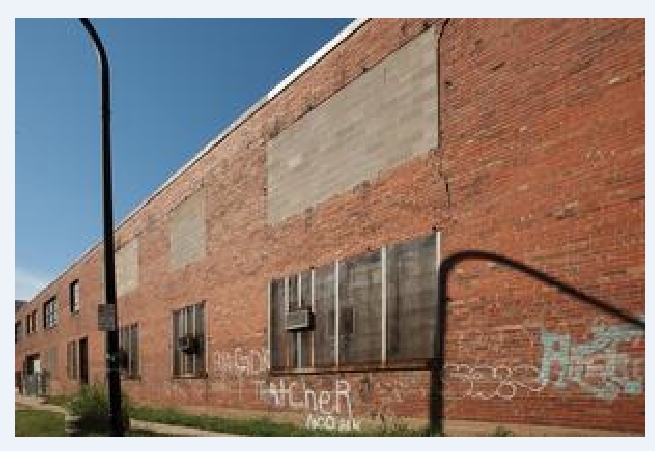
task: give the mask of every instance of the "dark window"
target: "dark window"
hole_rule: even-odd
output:
[[[57,323],[57,302],[55,297],[53,297],[45,302],[43,306],[43,316],[44,328],[47,329],[55,327]]]
[[[272,369],[344,366],[363,364],[396,363],[407,361],[425,361],[433,357],[433,339],[436,325],[437,279],[436,263],[438,236],[433,234],[404,242],[391,245],[337,262],[338,283],[335,284],[335,263],[282,278],[272,280],[270,286],[270,341],[271,365]],[[301,308],[311,308],[314,315],[314,329],[300,331],[286,328],[286,313]]]
[[[19,321],[15,323],[15,343],[18,343],[22,337],[23,332],[22,331],[22,321]]]
[[[288,351],[289,345],[287,342],[290,338],[290,334],[287,334],[285,327],[286,297],[285,298],[286,289],[285,287],[286,279],[276,279],[271,282],[270,291],[271,322],[270,326],[271,330],[271,365],[274,367],[285,367],[289,366],[288,357]]]
[[[335,289],[334,270],[335,264],[331,263],[315,270],[314,283],[315,281],[315,308],[314,353],[316,366],[333,366],[335,363],[335,355],[334,351],[335,341],[334,333],[335,319],[334,313]]]
[[[36,309],[26,316],[26,334],[31,334],[35,332],[36,332],[37,326],[37,311]]]
[[[70,283],[69,290],[69,294],[70,300],[69,305],[71,314],[77,314],[79,311],[79,301],[80,303],[79,294],[79,280],[76,280]]]
[[[44,368],[43,371],[47,374],[51,376],[56,373],[57,361],[57,347],[53,347],[46,350],[45,354],[45,358],[43,364]]]
[[[299,362],[299,366],[304,367],[311,366],[312,362],[314,349],[313,346],[313,338],[314,334],[309,330],[296,332],[297,346],[299,350],[299,354],[296,361]],[[299,307],[304,308],[309,308],[313,310],[312,305],[312,271],[311,270],[300,273],[300,292]]]
[[[286,313],[303,308],[312,308],[312,271],[310,270],[302,273],[288,277],[288,296],[287,307],[282,309],[283,314],[281,316],[283,321],[282,328],[284,330]],[[288,344],[290,360],[291,367],[305,367],[311,365],[313,348],[312,338],[313,334],[309,331],[295,331],[288,334],[286,340]]]
[[[386,265],[387,327],[387,360],[391,362],[416,359],[427,359],[433,355],[433,340],[436,324],[437,289],[436,278],[436,235],[425,237],[387,247]]]
[[[74,380],[78,378],[78,349],[76,340],[72,340],[67,343],[67,361],[66,359],[67,377],[70,379]]]
[[[120,349],[119,354],[121,371],[124,377],[130,378],[134,378],[138,377],[139,373],[138,342],[138,324],[132,324],[132,325],[121,327],[119,333],[119,337]]]
[[[173,326],[174,330],[173,337],[174,342],[173,369],[174,376],[179,377],[202,377],[206,376],[205,362],[205,352],[204,303],[199,303],[174,311],[173,316]]]
[[[339,363],[343,364],[379,362],[382,354],[382,272],[380,250],[359,256],[339,264],[339,290],[338,299],[339,319],[338,323]]]

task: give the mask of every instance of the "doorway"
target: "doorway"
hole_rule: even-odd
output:
[[[79,339],[79,376],[80,384],[89,385],[89,372],[88,349],[88,337],[84,337]]]

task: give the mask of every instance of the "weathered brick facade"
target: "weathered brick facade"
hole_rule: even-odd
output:
[[[139,379],[122,381],[134,401],[240,415],[269,414],[323,426],[334,420],[426,423],[429,410],[430,372],[407,368],[324,369],[316,374],[269,374],[267,289],[270,280],[438,230],[442,262],[461,251],[484,250],[506,257],[518,265],[478,257],[458,262],[448,274],[444,375],[446,432],[472,434],[506,424],[523,434],[645,433],[644,328],[629,319],[644,317],[645,69],[643,20],[557,20],[389,19],[366,21],[272,99],[265,102],[132,214],[117,230],[117,248],[125,246],[119,304],[119,324],[139,324]],[[313,134],[293,129],[296,124],[334,123],[335,112],[318,121],[336,95],[363,94],[351,87],[402,50],[427,34],[436,62],[434,78],[438,93],[427,87],[425,96],[434,96],[434,110],[408,111],[384,124],[384,134],[397,142],[381,155],[372,144],[382,130],[371,134],[360,147],[389,162],[359,170],[356,151],[315,156],[291,147]],[[88,335],[90,381],[104,381],[104,335],[97,331],[97,305],[102,297],[102,249],[98,244],[16,314],[25,329],[25,314],[38,307],[38,332],[22,337],[16,347],[17,360],[36,352],[54,362],[49,389],[54,393],[74,391],[80,382],[66,378],[66,343]],[[173,378],[172,311],[205,300],[207,377]],[[296,184],[283,179],[284,197],[305,190],[291,205],[269,200],[271,165],[266,156],[278,150],[287,171],[306,170]],[[319,174],[321,180],[340,177],[327,192],[312,183],[302,161],[328,159],[331,172]],[[43,331],[42,305],[55,294],[58,301],[58,326]],[[80,313],[72,316],[68,308],[70,281],[80,280]],[[432,116],[432,129],[401,139],[403,129]],[[552,278],[549,283],[524,270],[527,266]],[[137,274],[128,275],[132,264],[136,252]],[[342,139],[322,130],[321,139]],[[348,102],[340,100],[335,111],[342,113]],[[409,102],[391,98],[402,109]],[[370,123],[366,116],[351,121]],[[417,83],[426,76],[418,70]]]

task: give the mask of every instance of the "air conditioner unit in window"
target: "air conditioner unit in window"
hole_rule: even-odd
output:
[[[313,329],[314,325],[314,317],[313,313],[309,307],[305,307],[287,312],[286,317],[286,331],[295,331],[308,330]]]
[[[196,337],[190,334],[188,334],[178,338],[177,348],[181,351],[188,354],[192,354],[197,352],[198,348],[198,341]]]

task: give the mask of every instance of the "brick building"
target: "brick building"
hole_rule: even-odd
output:
[[[645,434],[644,367],[644,185],[644,95],[645,89],[644,20],[564,20],[374,19],[354,22],[247,112],[122,221],[115,234],[123,388],[138,403],[182,406],[188,410],[245,416],[266,414],[316,427],[346,429],[398,422],[420,427],[432,413],[444,418],[446,433],[474,434],[505,425],[522,434]],[[16,363],[26,380],[39,376],[37,391],[68,394],[84,383],[104,382],[104,334],[97,330],[97,306],[103,299],[102,246],[98,243],[16,313]]]

